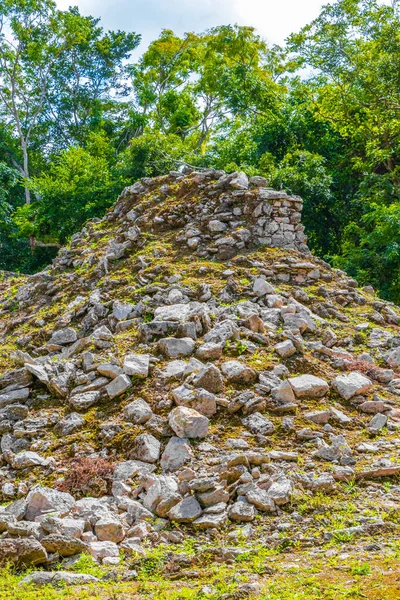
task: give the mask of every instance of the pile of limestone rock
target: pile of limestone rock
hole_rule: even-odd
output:
[[[330,494],[341,481],[393,476],[400,472],[400,344],[398,308],[376,298],[371,288],[359,289],[355,281],[309,254],[300,220],[301,199],[268,189],[263,178],[210,170],[202,172],[173,173],[161,178],[145,179],[128,188],[103,219],[91,220],[43,273],[3,283],[0,304],[0,341],[5,367],[0,378],[0,487],[4,506],[0,507],[0,560],[23,566],[52,565],[85,552],[106,564],[118,564],[121,554],[144,555],[147,544],[180,542],[187,535],[200,536],[223,530],[228,532],[261,516],[269,528],[290,510],[292,498],[303,491]],[[109,459],[114,471],[101,497],[76,497],[62,490],[72,456]],[[363,533],[383,527],[381,519],[358,526]]]

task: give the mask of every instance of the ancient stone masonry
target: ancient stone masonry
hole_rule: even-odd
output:
[[[301,222],[302,199],[269,189],[264,178],[213,170],[187,170],[142,180],[127,188],[103,218],[91,219],[43,272],[27,277],[4,277],[0,283],[0,503],[0,549],[0,562],[11,561],[18,567],[42,565],[50,571],[32,573],[24,581],[39,584],[61,581],[68,584],[90,583],[92,576],[68,571],[77,555],[88,552],[96,562],[111,566],[120,563],[122,554],[140,563],[157,544],[179,544],[191,537],[197,546],[193,563],[212,547],[218,557],[236,558],[242,552],[250,555],[259,548],[299,547],[324,552],[323,544],[337,536],[380,536],[385,541],[400,534],[397,516],[387,519],[400,493],[399,484],[385,490],[375,481],[400,474],[400,361],[399,308],[377,298],[372,287],[359,288],[357,282],[309,252]],[[349,499],[341,484],[350,481],[353,491],[351,520],[341,512]],[[58,561],[66,570],[54,569]]]
[[[174,184],[182,186],[183,190],[182,200],[174,208],[173,203],[169,215],[155,216],[151,228],[162,230],[169,225],[183,228],[176,237],[177,242],[186,244],[188,248],[199,256],[216,255],[219,260],[225,260],[231,258],[244,249],[252,249],[263,246],[297,250],[305,253],[309,253],[301,220],[302,199],[267,187],[267,181],[262,177],[257,176],[249,178],[242,172],[229,174],[211,169],[200,173],[177,174],[170,176],[170,184],[166,183],[160,187],[160,194],[154,198],[155,204],[169,202]],[[132,203],[134,213],[129,213],[140,221],[140,197],[157,183],[155,179],[126,188],[121,197],[125,201]],[[195,202],[184,201],[189,191],[198,195]],[[183,220],[180,211],[184,211]]]

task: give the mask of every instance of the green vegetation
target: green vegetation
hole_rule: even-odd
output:
[[[271,186],[284,188],[305,198],[303,218],[312,250],[357,278],[361,284],[373,284],[385,298],[400,301],[399,269],[400,265],[400,119],[398,63],[400,59],[400,13],[398,1],[383,4],[377,0],[338,0],[322,8],[319,18],[288,39],[286,46],[269,48],[251,27],[221,26],[200,34],[190,33],[181,38],[165,29],[135,63],[130,56],[140,39],[140,33],[104,32],[96,18],[81,16],[77,8],[59,12],[53,0],[5,0],[2,4],[0,47],[0,269],[33,272],[47,264],[56,251],[89,218],[100,216],[115,200],[120,190],[141,177],[159,175],[185,162],[198,167],[212,166],[266,176]]]

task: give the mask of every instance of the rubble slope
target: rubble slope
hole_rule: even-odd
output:
[[[105,565],[118,565],[122,554],[137,565],[153,547],[195,540],[199,556],[217,548],[218,560],[231,560],[255,547],[309,549],[311,554],[325,551],[325,544],[375,537],[387,544],[398,540],[400,451],[400,357],[399,308],[376,297],[371,287],[358,288],[356,281],[310,254],[300,219],[302,199],[269,189],[262,178],[211,170],[189,171],[141,181],[126,189],[103,219],[92,219],[45,271],[29,277],[4,277],[0,285],[0,420],[1,454],[0,561],[10,561],[21,567],[40,565],[49,571],[61,560],[68,568],[83,551]],[[225,558],[221,548],[231,548]]]

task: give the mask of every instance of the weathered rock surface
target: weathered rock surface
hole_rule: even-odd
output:
[[[113,568],[106,577],[125,577],[126,564],[141,564],[149,550],[164,543],[169,550],[162,567],[172,577],[193,577],[199,564],[225,560],[244,573],[257,545],[273,549],[308,549],[310,562],[321,552],[342,552],[338,547],[322,548],[322,542],[331,538],[351,495],[351,518],[355,523],[345,535],[374,535],[386,551],[397,534],[395,518],[398,496],[400,409],[399,309],[310,253],[301,220],[302,199],[268,188],[264,178],[209,169],[193,171],[187,167],[162,177],[142,180],[127,188],[103,218],[88,222],[42,273],[0,280],[0,561],[11,561],[19,567],[41,565],[53,571],[33,572],[23,582],[73,585],[95,581],[70,570],[82,551],[98,562]],[[258,573],[252,573],[248,582],[239,585],[245,598],[256,590]],[[189,539],[196,551],[194,556],[169,548]],[[351,542],[342,549],[344,557],[356,547]],[[381,486],[381,477],[392,478],[392,484]]]

